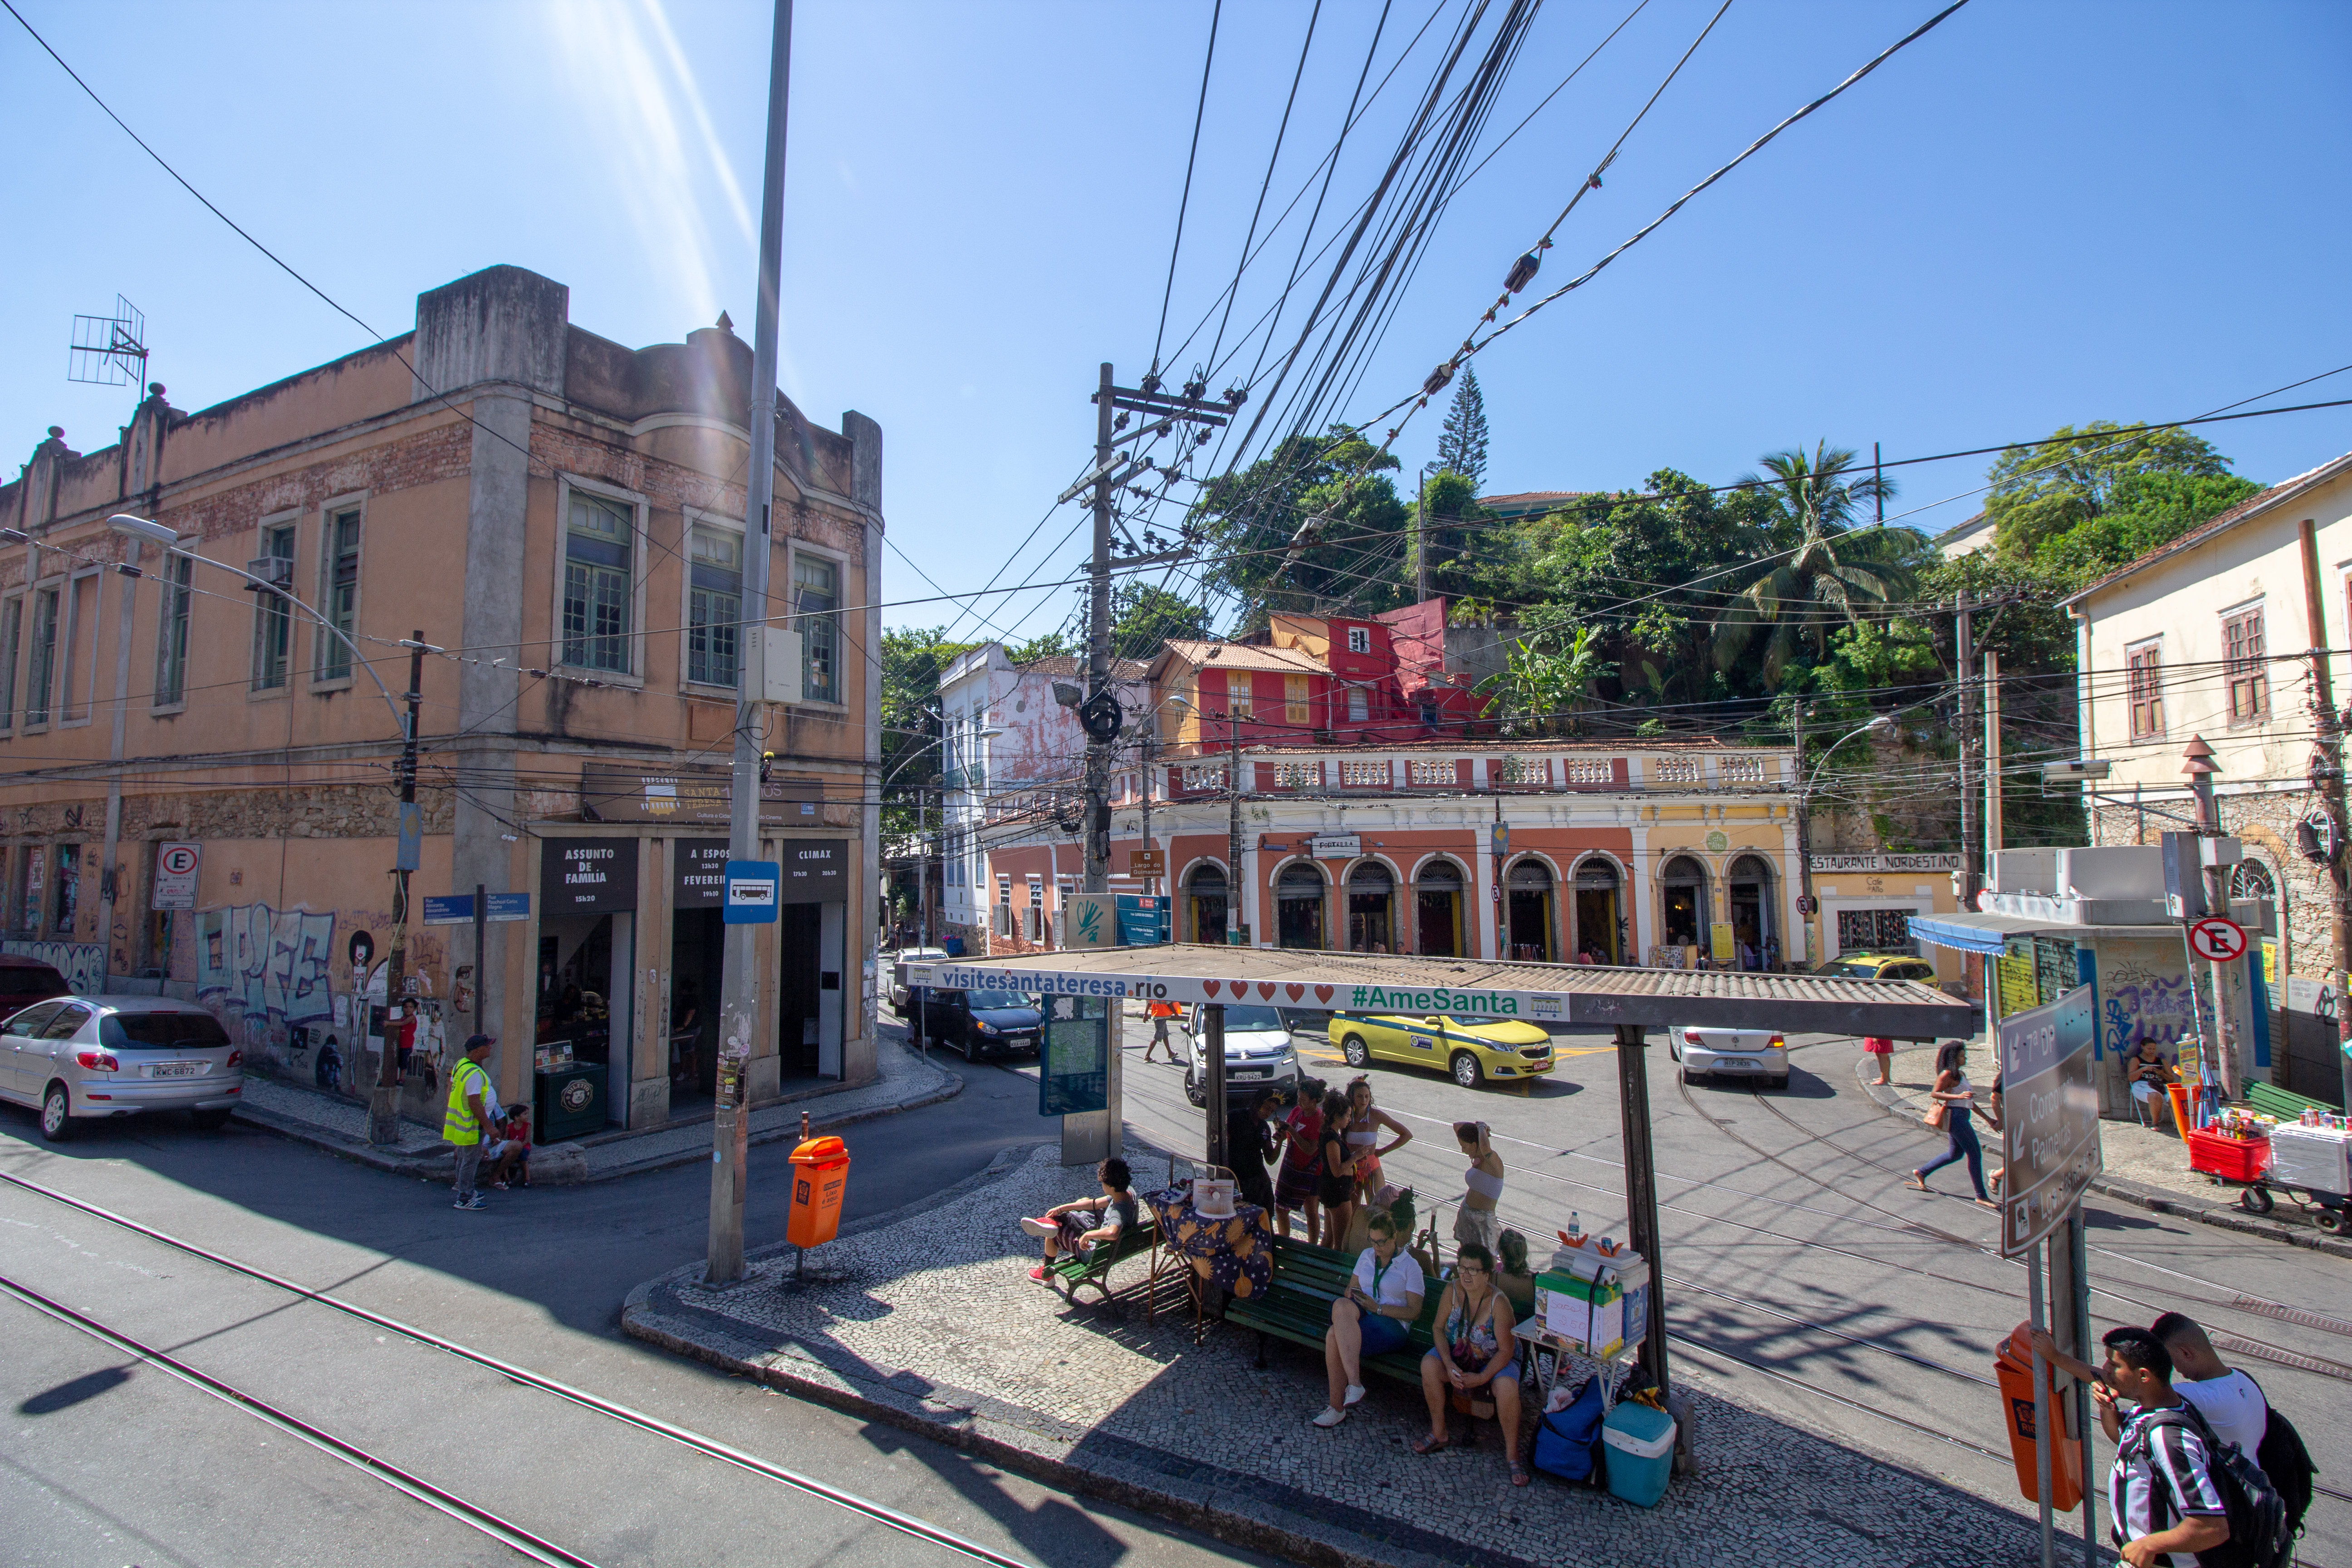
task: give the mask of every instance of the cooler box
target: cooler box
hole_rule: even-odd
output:
[[[2269,1180],[2273,1184],[2338,1194],[2352,1194],[2352,1133],[2284,1122],[2271,1129]]]
[[[1615,1496],[1645,1508],[1656,1506],[1665,1493],[1672,1465],[1677,1426],[1669,1415],[1646,1405],[1629,1401],[1614,1405],[1602,1422],[1608,1489]]]
[[[533,1142],[543,1145],[600,1132],[606,1127],[606,1063],[570,1062],[535,1071]]]
[[[2182,1135],[2189,1150],[2190,1169],[2234,1182],[2250,1183],[2262,1177],[2271,1149],[2267,1140],[2233,1138],[2192,1127]]]

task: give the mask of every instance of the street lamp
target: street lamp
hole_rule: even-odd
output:
[[[1890,715],[1876,715],[1839,738],[1822,752],[1811,769],[1802,773],[1798,806],[1799,856],[1802,895],[1801,908],[1809,935],[1806,958],[1809,963],[1814,959],[1813,945],[1810,940],[1812,921],[1818,916],[1818,907],[1813,891],[1811,861],[1810,831],[1810,801],[1820,771],[1838,747],[1855,736],[1867,732],[1881,736],[1893,732],[1897,725]],[[1801,746],[1796,763],[1803,770]]]

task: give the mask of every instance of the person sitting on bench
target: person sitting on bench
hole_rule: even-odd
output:
[[[1431,1455],[1449,1447],[1448,1405],[1473,1415],[1483,1396],[1498,1416],[1513,1487],[1528,1486],[1530,1478],[1519,1457],[1519,1375],[1510,1303],[1496,1285],[1495,1258],[1482,1243],[1467,1242],[1456,1253],[1455,1272],[1440,1300],[1438,1319],[1442,1332],[1422,1362],[1422,1379],[1431,1418],[1430,1434],[1411,1445],[1414,1454]]]
[[[1077,1200],[1049,1208],[1043,1216],[1021,1218],[1022,1229],[1044,1242],[1044,1262],[1029,1270],[1029,1279],[1042,1283],[1046,1281],[1048,1269],[1064,1252],[1084,1257],[1099,1243],[1111,1242],[1138,1223],[1138,1203],[1130,1190],[1131,1174],[1127,1161],[1110,1156],[1097,1165],[1097,1177],[1103,1191],[1100,1197]]]
[[[1371,1215],[1368,1226],[1371,1245],[1360,1256],[1346,1294],[1334,1301],[1325,1341],[1328,1403],[1312,1420],[1319,1427],[1335,1427],[1364,1396],[1362,1360],[1404,1348],[1423,1306],[1426,1280],[1418,1264],[1402,1251],[1395,1222],[1384,1210]]]

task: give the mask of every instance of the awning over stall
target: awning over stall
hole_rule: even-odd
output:
[[[2008,939],[2039,934],[2081,941],[2109,937],[2149,937],[2179,936],[2179,927],[2168,923],[2117,925],[2074,924],[2034,917],[1987,912],[1960,912],[1930,916],[1912,916],[1908,931],[1919,942],[1958,951],[1990,955],[2001,955]]]

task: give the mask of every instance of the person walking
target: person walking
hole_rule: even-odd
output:
[[[1154,1000],[1147,1005],[1147,1012],[1151,1021],[1152,1030],[1142,1061],[1147,1064],[1155,1060],[1153,1051],[1166,1051],[1166,1059],[1170,1065],[1177,1065],[1179,1059],[1169,1037],[1169,1020],[1179,1014],[1178,1004]]]
[[[2211,1429],[2171,1384],[2173,1363],[2163,1343],[2149,1330],[2127,1326],[2110,1330],[2102,1339],[2107,1353],[2092,1390],[2103,1427],[2117,1449],[2108,1485],[2112,1538],[2131,1568],[2186,1568],[2230,1540],[2226,1504],[2212,1476]],[[2120,1405],[2135,1406],[2126,1416]]]
[[[1966,1042],[1950,1038],[1938,1048],[1936,1080],[1930,1093],[1937,1108],[1929,1113],[1948,1131],[1948,1150],[1942,1157],[1912,1172],[1906,1184],[1923,1193],[1930,1191],[1926,1178],[1945,1166],[1965,1160],[1975,1192],[1975,1203],[1986,1208],[1997,1207],[1989,1195],[1984,1177],[1982,1147],[1972,1122],[1972,1116],[1984,1115],[1996,1129],[1999,1123],[1990,1111],[1974,1106],[1974,1090],[1964,1075]]]
[[[486,1207],[477,1186],[482,1152],[482,1133],[492,1119],[488,1107],[495,1099],[484,1064],[497,1042],[494,1037],[477,1033],[466,1040],[464,1057],[450,1073],[450,1092],[445,1113],[443,1137],[455,1150],[454,1209],[472,1211]]]

